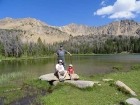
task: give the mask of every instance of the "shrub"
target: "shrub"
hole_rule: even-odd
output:
[[[120,65],[115,65],[117,66],[113,66],[113,69],[119,70],[119,71],[123,70],[123,67]]]
[[[139,64],[135,64],[131,66],[131,69],[134,70],[140,70],[140,65]]]

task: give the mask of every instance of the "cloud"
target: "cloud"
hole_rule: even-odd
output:
[[[140,13],[140,0],[118,0],[112,5],[108,5],[110,6],[103,7],[100,9],[98,9],[95,13],[94,11],[94,15],[99,15],[103,16],[108,15],[108,18],[127,18],[127,19],[131,18],[135,18],[137,15],[138,14]]]
[[[102,1],[100,5],[105,6],[106,5],[105,2],[107,1]]]
[[[103,15],[102,18],[105,18],[105,15]]]

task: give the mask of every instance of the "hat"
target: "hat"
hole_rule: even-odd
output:
[[[73,67],[73,65],[71,64],[68,65],[71,67]]]
[[[60,60],[58,61],[62,63],[62,60]]]
[[[62,43],[60,46],[61,47],[63,47]]]

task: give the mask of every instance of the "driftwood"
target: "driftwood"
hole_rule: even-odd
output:
[[[131,95],[136,96],[137,96],[135,92],[122,82],[118,80],[118,81],[115,82],[116,85],[123,88],[128,91]]]

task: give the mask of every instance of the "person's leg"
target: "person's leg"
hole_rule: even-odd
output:
[[[65,58],[62,59],[64,68],[66,71],[66,65]]]
[[[67,74],[67,71],[64,71],[64,75],[63,78],[65,78]]]
[[[60,79],[60,74],[61,76],[60,72],[56,72],[58,73],[58,79]]]

